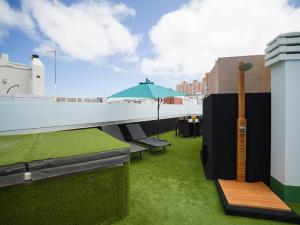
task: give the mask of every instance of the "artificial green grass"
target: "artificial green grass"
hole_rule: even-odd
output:
[[[128,198],[129,190],[129,161],[124,166],[101,170],[100,171],[88,172],[34,182],[26,185],[17,185],[10,187],[0,189],[0,225],[77,225],[110,224],[127,216],[129,204]]]
[[[161,138],[169,140],[173,145],[167,148],[167,153],[152,155],[144,151],[142,160],[132,161],[130,167],[130,198],[129,216],[113,224],[118,225],[190,225],[236,225],[240,224],[247,225],[256,224],[269,225],[286,224],[279,222],[242,217],[230,216],[225,215],[215,186],[214,182],[205,179],[200,161],[200,154],[201,138],[187,138],[175,137],[174,131],[161,135]],[[33,190],[30,185],[17,186],[11,189],[9,188],[0,190],[0,224],[9,225],[38,225],[56,225],[60,224],[77,225],[100,225],[115,221],[127,215],[128,209],[122,207],[126,205],[126,187],[128,183],[120,181],[117,177],[104,173],[104,177],[97,179],[101,174],[88,173],[78,180],[74,180],[69,177],[63,182],[63,178],[58,178],[56,183],[50,180],[32,184],[37,186]],[[115,192],[114,184],[125,187],[122,195],[111,197],[110,193]],[[117,202],[116,198],[121,198],[121,208],[112,209],[112,205]],[[300,204],[289,204],[295,211],[300,213]],[[126,177],[126,170],[119,170],[115,168],[120,173]],[[35,217],[28,217],[25,212],[31,212]],[[57,210],[48,208],[51,204],[56,206]],[[103,212],[103,206],[107,206],[110,210]],[[59,216],[55,217],[50,215],[57,212]],[[120,215],[114,213],[121,209]],[[95,205],[102,202],[102,206]],[[107,219],[102,221],[101,216]],[[22,187],[19,192],[17,187]],[[96,180],[96,184],[91,182]],[[21,203],[15,201],[19,199]],[[41,193],[48,193],[47,195]]]
[[[129,145],[103,132],[96,128],[90,128],[92,129],[87,129],[64,131],[42,133],[21,135],[5,136],[0,136],[0,166],[24,162],[30,162],[36,160],[74,156],[117,149],[129,147]]]
[[[130,168],[130,213],[128,217],[123,220],[116,223],[113,225],[199,225],[269,225],[286,224],[280,222],[242,217],[225,215],[215,186],[214,182],[206,179],[204,175],[202,165],[200,161],[200,154],[201,138],[187,138],[175,137],[174,131],[161,135],[161,139],[166,139],[173,144],[167,148],[167,153],[158,154],[153,156],[147,152],[143,153],[143,159],[138,161],[132,161]],[[299,212],[300,204],[292,204],[293,209]]]
[[[299,215],[300,215],[300,204],[296,203],[289,203],[289,205],[294,211],[295,212]]]

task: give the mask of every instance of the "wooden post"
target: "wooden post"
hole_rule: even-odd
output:
[[[241,70],[240,67],[243,63],[244,62],[240,62],[239,67],[238,89],[238,109],[237,130],[237,163],[236,161],[237,169],[237,181],[244,182],[246,181],[246,128],[245,107],[245,74],[244,70]]]

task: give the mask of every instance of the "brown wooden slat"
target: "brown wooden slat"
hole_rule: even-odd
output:
[[[243,182],[239,182],[234,180],[219,180],[219,183],[227,200],[228,204],[237,206],[257,208],[276,210],[287,211],[291,211],[291,209],[274,193],[272,191],[269,187],[262,182],[250,183]]]
[[[237,169],[236,173],[237,177],[237,180],[241,182],[245,182],[246,180],[246,129],[245,108],[245,75],[244,71],[239,70],[238,89],[238,109],[237,130],[237,147],[236,151],[237,155],[236,163]],[[241,132],[241,127],[245,127],[244,132]],[[244,63],[240,62],[240,65]]]
[[[241,133],[240,131],[240,127],[245,127],[246,129],[246,119],[242,118],[238,118],[237,123],[237,163],[236,161],[237,167],[237,180],[241,182],[245,182],[246,176],[246,131],[245,133]]]

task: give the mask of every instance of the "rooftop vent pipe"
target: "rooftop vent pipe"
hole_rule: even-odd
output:
[[[34,58],[39,58],[39,55],[35,54],[33,54],[32,56],[32,60]]]

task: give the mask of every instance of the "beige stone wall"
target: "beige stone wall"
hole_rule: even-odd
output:
[[[238,66],[240,61],[253,63],[253,67],[250,71],[246,72],[246,92],[251,93],[271,92],[271,72],[269,68],[265,68],[264,63],[264,55],[254,55],[252,56],[245,56],[233,57],[219,58],[216,63],[209,75],[209,79],[208,86],[209,94],[220,93],[237,93],[238,70]]]
[[[219,65],[218,60],[217,60],[212,70],[211,71],[208,75],[208,95],[215,93],[219,93]]]

